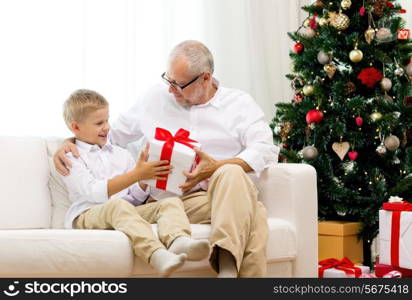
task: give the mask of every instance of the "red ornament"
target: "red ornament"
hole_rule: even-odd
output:
[[[315,5],[319,7],[323,7],[324,5],[325,4],[321,1],[316,1]]]
[[[314,12],[314,14],[312,18],[309,23],[310,24],[310,28],[315,29],[317,28],[316,18],[317,16],[317,12]]]
[[[364,16],[365,12],[365,8],[363,5],[360,9],[359,14],[362,16]]]
[[[361,80],[361,82],[369,88],[373,88],[376,83],[380,81],[383,77],[382,73],[378,70],[372,67],[368,68],[362,69],[360,73],[357,78]]]
[[[356,117],[355,120],[358,127],[361,127],[363,123],[363,118],[361,117]]]
[[[407,40],[409,37],[410,30],[408,29],[400,29],[398,30],[398,34],[397,36],[399,40]]]
[[[303,51],[304,47],[305,46],[301,43],[299,42],[295,44],[293,48],[295,53],[301,53]]]
[[[394,8],[394,4],[389,1],[386,2],[387,7],[394,9],[392,8]]]
[[[309,124],[316,123],[320,123],[323,119],[323,112],[317,109],[313,109],[309,111],[308,111],[306,115],[306,122]]]
[[[404,9],[401,9],[400,8],[399,13],[405,13],[408,12]]]
[[[350,160],[354,161],[356,160],[358,156],[358,152],[354,151],[352,151],[348,153],[348,155],[350,159]]]

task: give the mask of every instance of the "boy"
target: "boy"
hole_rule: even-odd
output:
[[[195,240],[190,238],[190,225],[182,204],[178,198],[169,199],[144,204],[150,193],[150,187],[138,182],[147,179],[163,180],[162,175],[171,173],[172,166],[166,165],[168,161],[147,162],[148,156],[148,144],[136,164],[129,152],[108,142],[107,138],[109,130],[108,117],[109,113],[108,102],[98,93],[88,90],[77,90],[71,94],[64,104],[64,119],[70,130],[74,133],[80,153],[80,157],[76,159],[71,153],[67,155],[72,163],[72,168],[69,176],[62,176],[69,192],[70,198],[73,203],[66,214],[65,223],[65,228],[88,229],[113,229],[121,231],[127,235],[132,243],[135,255],[141,258],[157,270],[161,276],[166,277],[184,264],[185,260],[201,260],[209,254],[210,246],[208,240]],[[158,239],[152,230],[151,223],[158,223]]]

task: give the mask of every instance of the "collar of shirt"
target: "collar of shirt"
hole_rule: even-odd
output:
[[[215,78],[213,78],[213,85],[216,89],[216,91],[213,97],[207,102],[203,104],[199,104],[194,106],[197,107],[204,107],[210,105],[215,106],[213,107],[219,108],[221,103],[220,104],[221,97],[220,99],[219,95],[221,92],[220,84],[218,80]]]
[[[113,150],[113,146],[108,140],[104,146],[100,148],[99,146],[94,144],[94,145],[86,143],[77,139],[76,140],[76,145],[81,149],[87,152],[104,151],[111,151]]]

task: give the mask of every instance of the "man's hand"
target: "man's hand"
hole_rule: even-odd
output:
[[[184,174],[187,178],[187,181],[183,184],[179,186],[183,192],[187,192],[197,184],[202,181],[211,177],[217,168],[220,166],[217,160],[214,159],[202,151],[197,148],[193,149],[200,158],[200,162],[192,172],[184,172]]]
[[[69,139],[65,140],[63,146],[59,149],[57,150],[53,157],[53,159],[56,169],[61,175],[65,176],[69,174],[69,170],[72,166],[70,160],[66,157],[66,153],[72,152],[73,156],[77,158],[80,156],[77,147],[74,143],[74,138]]]

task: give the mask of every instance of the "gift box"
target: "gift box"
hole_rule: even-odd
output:
[[[172,173],[165,176],[165,180],[145,180],[144,183],[161,190],[171,192],[178,195],[182,195],[182,190],[178,187],[186,182],[187,178],[183,174],[184,171],[190,172],[198,160],[195,151],[192,149],[195,147],[200,148],[200,144],[196,141],[189,138],[190,132],[180,128],[173,136],[168,130],[161,128],[156,128],[155,137],[150,142],[149,158],[148,161],[168,160],[173,167]]]
[[[386,265],[390,265],[394,267],[399,267],[407,269],[412,269],[412,203],[401,201],[391,201],[394,198],[401,199],[397,197],[390,197],[391,202],[384,203],[382,208],[379,212],[379,251],[380,263]]]
[[[320,221],[318,224],[318,251],[319,260],[323,260],[332,257],[339,259],[346,257],[355,263],[362,264],[363,260],[363,245],[362,240],[359,240],[357,236],[361,226],[361,222],[337,221]]]
[[[370,273],[370,269],[368,266],[358,265],[354,265],[348,258],[344,257],[343,259],[339,260],[332,258],[320,261],[318,267],[318,276],[321,278],[357,278]]]
[[[412,277],[412,270],[399,267],[395,267],[393,266],[380,263],[379,259],[377,259],[374,266],[375,270],[375,275],[378,277],[382,277],[391,272],[396,271],[400,272],[402,275],[402,277]]]

